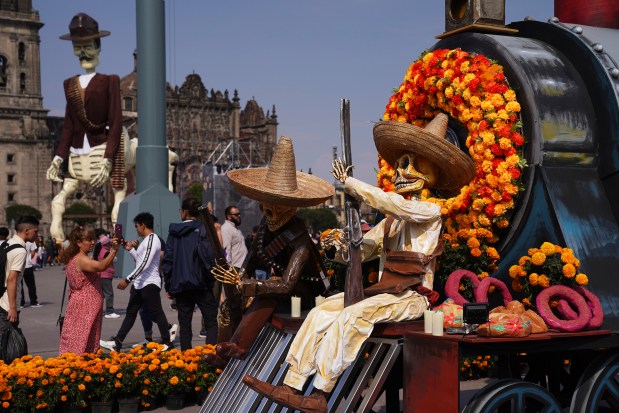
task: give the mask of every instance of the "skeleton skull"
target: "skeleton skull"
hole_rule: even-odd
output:
[[[431,187],[436,184],[439,176],[439,170],[437,166],[426,158],[422,156],[410,153],[405,153],[396,161],[396,172],[392,180],[395,187],[395,192],[401,195],[405,195],[419,193],[425,187]]]
[[[74,54],[79,58],[81,67],[88,73],[94,72],[96,67],[99,65],[99,59],[100,49],[97,45],[94,39],[93,40],[83,41],[74,41],[73,46]]]
[[[280,228],[291,219],[294,215],[297,209],[296,207],[261,202],[259,204],[259,208],[261,212],[267,220],[268,227],[270,231],[274,231]]]

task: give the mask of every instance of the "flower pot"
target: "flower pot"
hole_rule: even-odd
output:
[[[185,394],[183,393],[178,393],[174,392],[167,395],[166,396],[166,409],[169,410],[179,410],[183,408],[184,406]]]
[[[111,413],[114,406],[114,402],[113,400],[109,400],[107,401],[94,401],[90,402],[91,412],[92,413]]]
[[[149,394],[148,395],[142,396],[141,395],[142,405],[142,410],[147,411],[154,410],[158,407],[158,403],[157,398]]]
[[[120,398],[116,401],[118,401],[118,413],[137,413],[139,408],[140,402],[140,397],[132,397],[130,398]]]
[[[198,392],[196,392],[196,404],[201,406],[202,405],[203,405],[205,401],[209,394],[210,393],[206,390],[202,390]]]
[[[81,406],[65,405],[62,408],[62,412],[65,413],[82,413],[83,409]]]

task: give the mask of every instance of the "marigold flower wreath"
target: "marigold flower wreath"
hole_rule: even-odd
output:
[[[526,162],[518,153],[525,141],[519,131],[522,126],[519,115],[521,108],[504,75],[502,66],[480,54],[473,55],[460,49],[440,49],[425,53],[408,68],[403,82],[394,92],[386,106],[384,119],[411,123],[422,127],[438,113],[443,112],[460,121],[467,131],[466,145],[476,166],[476,175],[473,181],[463,187],[458,195],[447,199],[435,197],[425,189],[422,194],[424,199],[438,204],[441,208],[446,231],[444,235],[446,249],[441,260],[440,280],[444,283],[450,272],[459,268],[472,269],[481,280],[497,269],[496,263],[500,257],[496,249],[490,245],[497,243],[499,231],[508,227],[510,212],[514,207],[515,198],[522,189],[519,179]],[[394,190],[391,180],[395,170],[379,157],[378,186],[388,192]]]

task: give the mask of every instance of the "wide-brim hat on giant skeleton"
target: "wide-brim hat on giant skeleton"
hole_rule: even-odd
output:
[[[375,145],[380,155],[389,165],[396,167],[397,160],[405,153],[411,153],[425,157],[436,165],[440,169],[438,181],[433,188],[451,190],[458,189],[467,184],[475,177],[475,166],[473,160],[457,147],[445,138],[448,122],[448,116],[441,113],[423,128],[407,123],[395,121],[381,121],[374,126],[373,130]]]
[[[290,137],[282,136],[279,141],[274,151],[270,164],[265,168],[255,168],[239,169],[228,171],[227,175],[239,193],[257,201],[290,206],[299,207],[318,205],[334,195],[334,187],[322,179],[306,173],[296,171],[296,165],[293,146]]]
[[[63,40],[80,41],[87,41],[111,35],[109,31],[99,31],[98,22],[90,16],[85,13],[77,13],[72,19],[69,25],[69,33],[60,36],[59,38]]]

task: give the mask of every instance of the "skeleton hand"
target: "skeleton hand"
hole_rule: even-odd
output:
[[[217,264],[211,270],[214,278],[222,283],[227,284],[239,286],[240,284],[240,277],[236,270],[233,266],[229,265],[224,266]]]
[[[352,165],[345,167],[341,159],[339,158],[332,162],[333,169],[331,173],[334,177],[342,183],[345,183],[346,178],[348,177],[348,172],[354,167]]]
[[[58,176],[62,162],[62,160],[58,158],[55,158],[52,162],[46,173],[46,178],[55,182],[62,182],[62,179]]]
[[[99,172],[91,181],[91,185],[96,187],[104,184],[109,178],[112,167],[112,159],[106,159],[100,164],[101,168]]]

